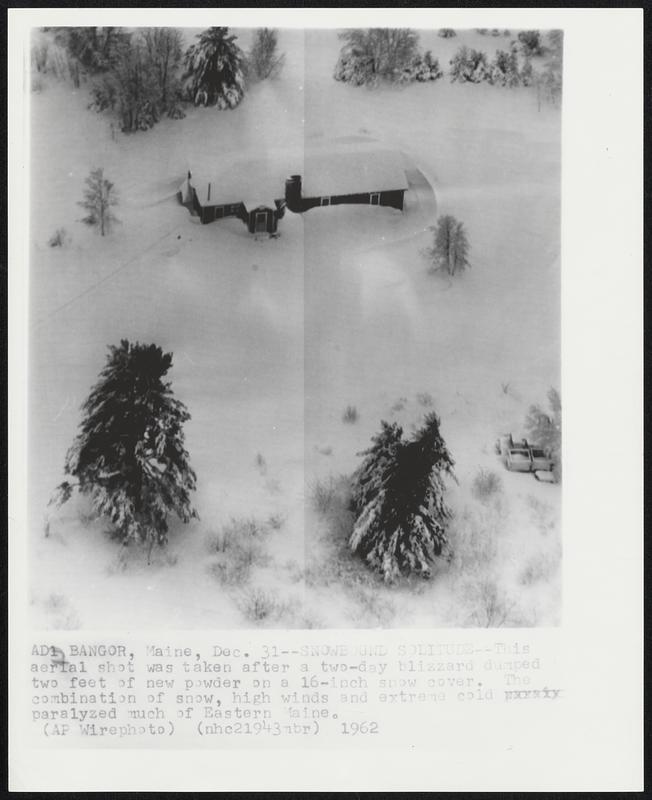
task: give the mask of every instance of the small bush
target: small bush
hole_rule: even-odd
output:
[[[404,410],[406,405],[408,401],[406,397],[401,397],[395,402],[391,408],[391,411],[396,413]]]
[[[47,242],[50,247],[63,247],[67,245],[69,241],[69,236],[65,228],[62,227],[57,229]]]
[[[475,29],[478,34],[483,36],[488,34],[488,29],[482,28],[480,29]]]
[[[434,402],[434,399],[431,394],[427,392],[419,393],[416,396],[418,402],[421,406],[428,407],[432,406]]]
[[[267,471],[267,465],[266,461],[264,457],[261,453],[257,453],[255,461],[257,468],[261,475],[265,475]]]
[[[286,519],[284,515],[280,513],[274,513],[269,516],[267,520],[267,524],[271,530],[280,530],[284,524]]]
[[[495,37],[499,36],[501,35],[501,31],[498,29],[492,29],[491,31],[491,35]]]
[[[466,595],[473,607],[469,620],[472,625],[484,628],[522,625],[523,621],[516,606],[516,601],[509,597],[493,578],[486,577],[477,582],[470,582],[466,584]]]
[[[287,605],[280,602],[274,593],[259,588],[252,588],[242,593],[236,600],[237,606],[247,619],[253,622],[261,622],[281,617],[288,609]]]
[[[457,35],[454,29],[447,28],[443,28],[438,31],[438,36],[445,38],[452,38]]]
[[[208,539],[209,550],[213,552],[225,552],[230,549],[245,541],[262,537],[266,533],[264,525],[253,518],[232,518],[229,523],[223,526],[219,532],[209,534]]]
[[[353,424],[357,422],[359,417],[358,411],[356,407],[349,404],[345,409],[342,415],[342,422],[349,424]]]
[[[544,49],[539,30],[528,30],[519,32],[518,37],[518,41],[520,42],[522,51],[524,55],[530,57],[543,55]]]
[[[326,515],[332,510],[336,503],[337,499],[337,493],[335,483],[332,477],[327,480],[323,481],[318,480],[313,483],[310,489],[310,496],[311,504],[315,511],[322,515]]]
[[[511,35],[511,33],[509,29],[505,29],[504,31],[503,29],[503,36],[506,37],[512,36]]]
[[[472,487],[472,494],[476,499],[485,504],[498,494],[502,492],[502,480],[498,474],[490,470],[480,469],[474,479]]]

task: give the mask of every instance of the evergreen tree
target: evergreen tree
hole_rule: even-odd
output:
[[[286,55],[277,53],[277,31],[269,28],[261,28],[256,30],[253,43],[246,60],[248,78],[254,81],[260,81],[278,76],[283,66]]]
[[[354,506],[358,516],[350,540],[351,549],[363,557],[370,567],[381,573],[388,583],[402,574],[419,574],[428,578],[435,557],[441,554],[446,541],[446,525],[452,513],[444,501],[445,487],[444,476],[453,477],[453,461],[441,436],[439,419],[434,412],[426,417],[423,427],[409,441],[401,440],[401,428],[383,423],[383,431],[374,439],[375,445],[366,453],[367,457],[356,477],[354,488]]]
[[[355,85],[373,84],[381,80],[393,81],[400,80],[404,70],[410,66],[418,54],[418,34],[410,29],[373,28],[371,29],[353,29],[342,31],[339,37],[344,43],[340,52],[340,56],[335,68],[334,76],[336,80],[350,82]]]
[[[184,443],[183,424],[191,418],[183,403],[173,398],[171,384],[162,380],[172,365],[172,353],[165,354],[155,345],[132,344],[123,339],[119,347],[111,346],[106,365],[82,408],[84,414],[79,433],[65,458],[65,474],[77,479],[76,485],[66,480],[59,486],[51,502],[60,505],[68,500],[75,488],[90,498],[95,512],[110,519],[126,544],[130,541],[148,543],[150,556],[154,543],[165,544],[167,540],[167,516],[172,511],[185,523],[197,515],[190,503],[190,492],[195,489],[196,476],[189,465]]]
[[[196,105],[211,106],[216,104],[219,109],[234,108],[244,97],[244,54],[235,42],[237,37],[228,35],[229,28],[223,27],[211,27],[197,36],[199,41],[188,49],[185,55],[185,90],[188,97]]]
[[[81,220],[86,224],[98,228],[103,237],[110,229],[113,224],[118,221],[111,210],[118,202],[114,184],[104,177],[103,168],[98,168],[91,171],[85,181],[86,185],[83,200],[77,203],[89,213]]]
[[[433,271],[443,271],[452,276],[470,266],[468,255],[470,248],[467,235],[462,222],[449,214],[439,218],[436,226],[431,228],[434,232],[433,246],[427,249],[426,253],[432,264]]]
[[[403,443],[403,428],[396,423],[388,423],[381,420],[381,430],[376,436],[372,437],[373,446],[358,455],[365,456],[364,461],[353,476],[352,484],[351,509],[359,515],[380,489],[387,471],[395,461],[397,453]]]
[[[530,440],[548,451],[554,463],[554,473],[557,480],[561,480],[561,400],[559,392],[552,387],[547,394],[550,413],[546,413],[539,405],[532,405],[526,418],[525,425]]]

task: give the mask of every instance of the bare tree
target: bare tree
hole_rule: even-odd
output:
[[[247,64],[248,76],[253,80],[263,80],[278,76],[285,62],[285,54],[277,52],[277,30],[268,28],[258,28],[255,33],[253,44],[247,56]]]
[[[433,246],[425,251],[432,264],[433,271],[444,271],[452,276],[470,266],[468,254],[470,248],[466,232],[462,223],[450,215],[445,215],[438,220],[437,225],[431,228],[434,232]]]
[[[371,83],[378,79],[395,81],[411,63],[418,54],[419,37],[415,31],[408,29],[371,28],[343,30],[339,35],[344,43],[335,73],[336,79],[347,80],[346,76],[350,71],[354,74],[361,71],[366,79],[350,81],[356,83]]]
[[[77,203],[89,213],[81,220],[86,224],[98,228],[102,236],[109,231],[113,223],[118,221],[110,209],[118,204],[115,185],[104,177],[103,168],[98,168],[91,171],[85,182],[84,199]]]

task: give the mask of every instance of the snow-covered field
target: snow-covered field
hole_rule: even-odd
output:
[[[183,121],[165,120],[146,133],[112,135],[107,118],[87,110],[86,91],[47,80],[31,97],[30,425],[31,597],[35,625],[46,627],[221,628],[260,625],[283,627],[550,625],[560,622],[560,487],[506,472],[493,452],[493,440],[504,430],[521,436],[528,405],[545,402],[548,387],[560,385],[560,110],[537,102],[533,89],[450,84],[447,77],[435,83],[369,90],[342,85],[331,78],[339,47],[335,31],[280,31],[286,63],[279,79],[256,85],[233,112],[191,108]],[[89,520],[83,503],[68,503],[51,519],[44,537],[46,506],[81,418],[79,408],[104,363],[107,346],[123,338],[154,343],[175,354],[170,376],[176,394],[193,415],[186,429],[187,446],[198,478],[197,523],[172,526],[170,543],[147,567],[145,554],[132,547],[124,560],[102,521]],[[267,148],[303,148],[306,142],[365,135],[401,150],[434,184],[437,204],[409,199],[405,213],[385,208],[336,206],[282,218],[279,239],[255,240],[237,219],[201,226],[175,201],[176,190],[197,154],[261,153]],[[440,566],[433,580],[386,587],[340,549],[346,519],[338,500],[338,476],[350,474],[383,419],[400,421],[408,431],[432,408],[438,412],[460,484],[450,486],[456,559]],[[422,252],[432,238],[428,228],[442,212],[463,220],[471,243],[472,270],[448,283],[429,274]],[[103,239],[78,222],[84,178],[99,165],[119,190],[119,226]],[[445,68],[453,51],[463,42],[489,53],[510,41],[466,32],[449,41],[423,31],[420,44],[431,49]],[[232,526],[232,536],[250,549],[246,567],[228,561],[243,548],[216,552],[214,544],[231,520],[256,522]],[[503,489],[482,503],[471,490],[480,468],[499,473]],[[62,226],[72,237],[64,248],[50,248],[47,239]],[[341,414],[349,404],[359,411],[356,423],[344,423]]]

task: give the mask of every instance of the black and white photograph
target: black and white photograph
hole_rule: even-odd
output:
[[[642,543],[643,16],[638,9],[402,9],[12,9],[8,12],[9,720],[11,789],[18,791],[624,791],[642,786]]]
[[[533,627],[559,624],[561,560],[560,212],[563,32],[555,29],[45,27],[32,29],[31,50],[29,456],[31,606],[37,627],[69,630],[107,627],[246,628]]]

